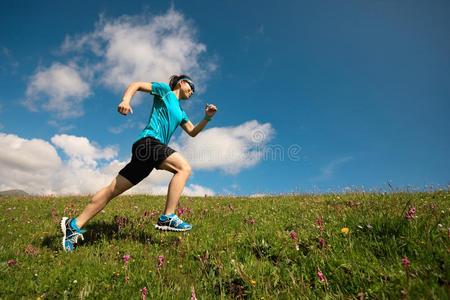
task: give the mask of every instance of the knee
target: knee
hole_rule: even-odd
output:
[[[121,194],[125,191],[122,187],[115,182],[114,182],[109,185],[109,186],[105,188],[106,196],[109,199],[111,199]]]
[[[185,177],[190,177],[192,174],[192,169],[190,165],[188,164],[184,164],[179,168],[178,172],[182,173],[187,176]]]

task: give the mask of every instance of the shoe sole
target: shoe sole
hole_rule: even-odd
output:
[[[191,230],[191,228],[181,229],[175,228],[168,226],[161,226],[157,224],[154,225],[156,229],[164,231],[171,231],[182,232]]]
[[[67,217],[63,217],[61,220],[60,227],[61,225],[61,230],[63,234],[62,245],[65,252],[68,252],[66,248],[65,247],[66,231],[66,226],[65,224],[68,218]]]

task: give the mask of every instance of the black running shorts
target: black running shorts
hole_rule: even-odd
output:
[[[135,185],[137,184],[149,175],[154,168],[158,169],[159,164],[176,151],[152,137],[145,137],[135,142],[132,147],[132,156],[131,161],[118,173]]]

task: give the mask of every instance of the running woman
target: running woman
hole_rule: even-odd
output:
[[[178,202],[186,182],[191,174],[191,167],[184,157],[167,145],[176,128],[180,125],[189,136],[195,137],[207,124],[217,111],[216,105],[207,104],[205,108],[205,117],[195,127],[180,106],[180,101],[189,99],[195,93],[195,86],[191,78],[186,75],[175,75],[170,78],[169,85],[161,82],[134,82],[129,85],[125,92],[121,102],[118,106],[118,112],[123,115],[134,113],[129,103],[137,91],[151,93],[154,97],[153,105],[147,126],[143,130],[132,147],[132,154],[131,161],[124,167],[110,184],[96,193],[80,215],[75,218],[62,217],[61,228],[63,235],[62,243],[65,251],[74,251],[79,236],[83,239],[83,227],[106,206],[108,202],[140,182],[149,175],[154,168],[168,171],[174,174],[169,184],[164,212],[160,216],[154,228],[161,230],[182,231],[190,230],[192,226],[179,218],[175,213]]]

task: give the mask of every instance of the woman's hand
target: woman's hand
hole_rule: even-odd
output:
[[[127,115],[129,112],[133,113],[133,111],[129,103],[125,101],[122,101],[118,106],[118,112],[123,115]]]
[[[217,107],[215,105],[211,104],[206,104],[205,109],[205,116],[209,118],[213,117],[217,111]]]

